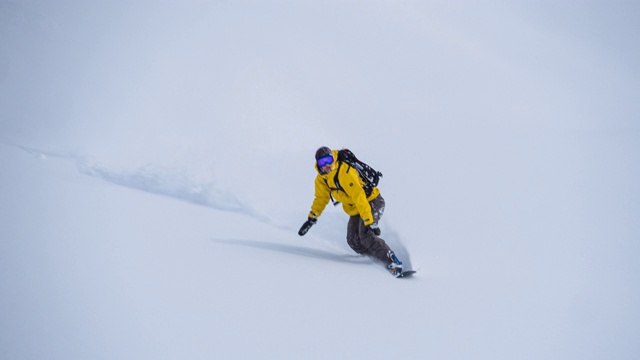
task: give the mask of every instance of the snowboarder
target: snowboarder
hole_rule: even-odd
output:
[[[373,187],[368,197],[363,188],[365,181],[358,175],[358,171],[345,162],[338,160],[338,151],[323,146],[317,150],[315,156],[316,162],[315,167],[318,174],[315,180],[315,198],[312,204],[308,219],[299,230],[299,235],[303,236],[316,222],[330,200],[342,203],[343,210],[350,216],[347,231],[347,243],[356,253],[366,255],[378,260],[385,264],[390,273],[395,276],[402,276],[402,264],[383,239],[379,237],[381,231],[378,224],[385,208],[385,202],[377,187]]]

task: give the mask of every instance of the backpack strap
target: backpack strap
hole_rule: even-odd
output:
[[[336,201],[333,197],[331,193],[331,191],[335,190],[338,191],[344,191],[342,187],[340,185],[338,180],[338,176],[340,169],[341,164],[342,166],[342,161],[338,161],[338,168],[334,177],[334,182],[336,186],[336,188],[332,188],[328,183],[327,179],[324,179],[325,183],[330,190],[330,198],[334,206],[336,206],[340,204],[340,202]]]

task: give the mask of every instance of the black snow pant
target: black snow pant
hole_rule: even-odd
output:
[[[390,249],[384,240],[376,235],[364,225],[363,221],[359,215],[350,217],[348,224],[347,235],[347,240],[348,244],[356,253],[370,256],[386,264],[389,262],[387,254]],[[370,202],[374,222],[378,223],[384,212],[385,206],[385,201],[380,195]]]

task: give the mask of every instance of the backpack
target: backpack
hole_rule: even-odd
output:
[[[383,174],[362,161],[358,160],[354,153],[347,149],[342,149],[338,151],[338,161],[340,167],[340,163],[344,163],[357,170],[360,178],[364,181],[363,188],[367,197],[371,195],[373,188],[377,186]],[[336,185],[337,183],[337,176],[338,172],[336,172]]]

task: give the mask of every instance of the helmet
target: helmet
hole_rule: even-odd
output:
[[[317,160],[323,157],[333,155],[332,150],[329,148],[325,146],[321,147],[316,151],[315,158]]]

